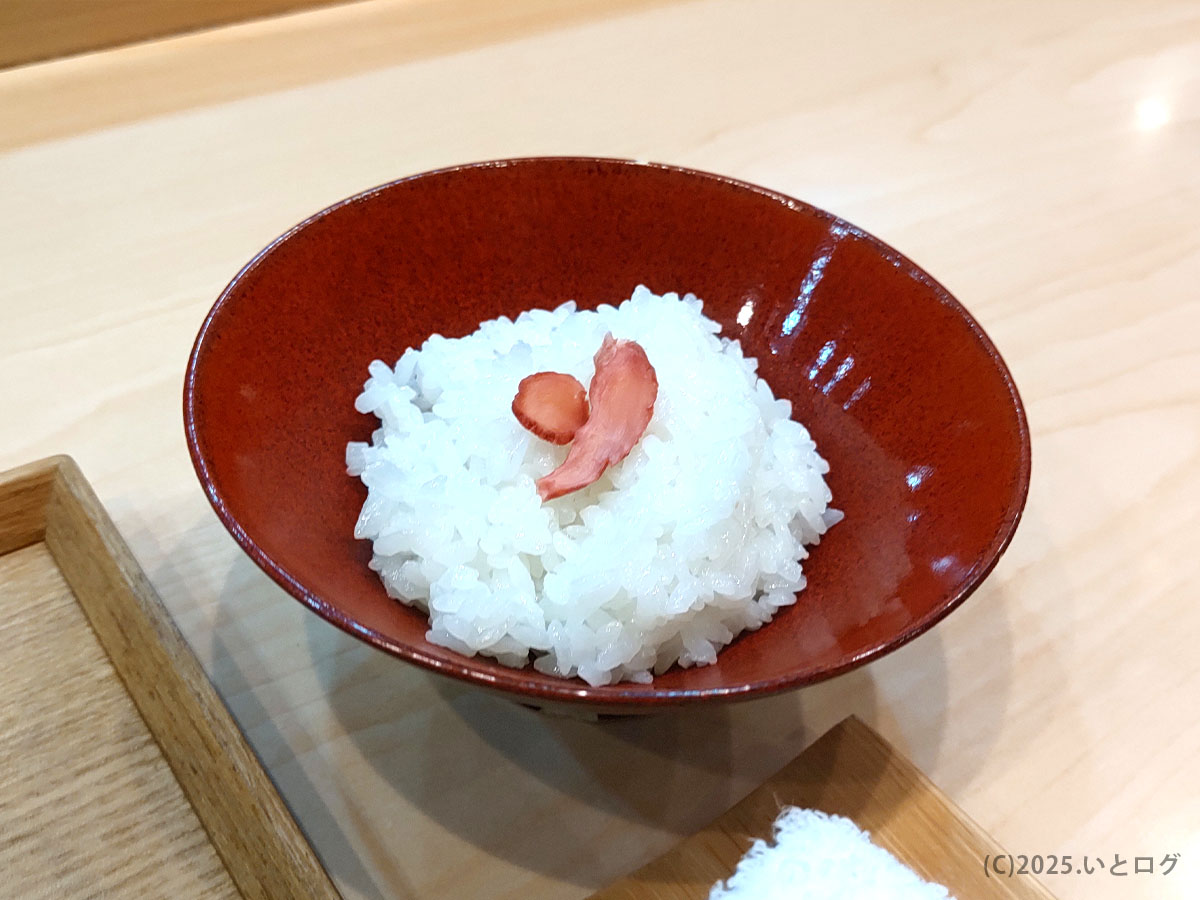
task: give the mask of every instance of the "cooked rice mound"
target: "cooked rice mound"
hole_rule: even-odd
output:
[[[815,810],[788,806],[782,809],[773,825],[773,842],[757,840],[741,860],[732,876],[712,888],[708,900],[953,900],[943,886],[925,881],[886,850],[877,845],[849,819]]]
[[[800,562],[837,517],[823,475],[829,470],[804,426],[791,419],[790,402],[776,399],[736,341],[725,339],[694,296],[656,295],[641,286],[621,305],[580,312],[573,303],[489,321],[465,338],[430,337],[419,350],[408,349],[393,368],[375,360],[356,408],[381,420],[369,444],[349,443],[346,465],[369,489],[354,535],[373,541],[372,569],[378,572],[389,595],[428,612],[430,641],[467,655],[484,654],[512,667],[532,663],[536,670],[601,685],[626,680],[645,682],[673,665],[707,665],[738,633],[764,625],[806,585]],[[520,381],[535,371],[571,373],[586,387],[593,375],[593,356],[607,333],[641,344],[655,370],[660,387],[649,427],[627,457],[584,490],[542,504],[534,481],[561,464],[569,449],[539,439],[519,425],[510,407]]]

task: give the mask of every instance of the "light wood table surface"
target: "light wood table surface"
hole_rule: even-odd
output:
[[[797,3],[781,0],[619,3],[373,0],[0,72],[0,468],[62,451],[76,456],[347,898],[578,898],[651,858],[720,813],[850,712],[879,730],[1013,853],[1102,857],[1103,871],[1042,879],[1063,900],[1200,897],[1200,100],[1200,5],[1185,1]],[[259,247],[306,215],[352,192],[413,172],[478,158],[563,153],[647,158],[714,170],[769,186],[833,210],[898,247],[943,281],[985,325],[1011,366],[1031,419],[1035,470],[1026,515],[1008,554],[974,598],[930,633],[873,665],[803,692],[707,711],[597,724],[555,719],[436,681],[330,628],[283,594],[240,553],[208,507],[191,469],[181,428],[181,376],[198,324],[223,285]],[[1155,874],[1133,874],[1134,856],[1154,856]],[[1125,877],[1111,875],[1115,854],[1127,860]],[[1159,865],[1169,853],[1182,854],[1170,875]]]

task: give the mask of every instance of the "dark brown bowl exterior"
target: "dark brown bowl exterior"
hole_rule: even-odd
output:
[[[271,244],[239,273],[216,301],[197,338],[185,377],[184,416],[190,451],[201,482],[221,519],[247,553],[280,585],[323,618],[380,649],[437,672],[534,702],[584,703],[600,711],[633,712],[696,701],[748,698],[819,681],[883,655],[923,632],[961,603],[991,570],[1017,527],[1028,488],[1031,454],[1025,414],[1007,368],[981,328],[944,288],[903,256],[854,226],[806,204],[735,180],[679,168],[614,160],[549,158],[500,161],[453,168],[404,179],[346,200],[309,219]],[[352,537],[365,489],[344,470],[345,443],[367,439],[377,422],[352,406],[372,358],[392,361],[433,334],[465,336],[486,319],[576,299],[584,308],[625,299],[639,282],[659,293],[694,291],[728,336],[738,338],[778,396],[789,399],[833,468],[827,478],[844,518],[805,562],[809,586],[773,623],[734,642],[711,667],[672,670],[648,684],[597,687],[463,656],[425,641],[426,617],[388,598],[368,565],[370,545]]]

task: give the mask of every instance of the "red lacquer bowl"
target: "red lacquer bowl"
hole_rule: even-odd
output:
[[[481,163],[418,175],[354,196],[310,218],[268,246],[224,289],[199,332],[185,376],[184,415],[189,447],[200,480],[223,523],[264,572],[317,614],[377,648],[442,674],[536,703],[560,701],[625,713],[701,701],[748,698],[816,682],[882,656],[928,629],[962,602],[990,572],[1015,530],[1025,501],[1030,471],[1029,435],[1021,402],[1005,364],[977,323],[945,289],[901,254],[846,222],[794,199],[726,178],[674,167],[610,160],[550,158]],[[738,337],[778,396],[788,398],[833,468],[827,480],[845,516],[805,562],[809,588],[771,624],[734,642],[712,667],[670,670],[649,684],[599,687],[465,657],[425,641],[426,617],[388,598],[367,563],[371,545],[352,536],[365,489],[344,470],[346,441],[367,439],[377,423],[352,405],[374,357],[392,361],[433,333],[464,336],[486,319],[575,299],[584,307],[621,301],[641,282],[656,292],[695,292],[729,337]]]

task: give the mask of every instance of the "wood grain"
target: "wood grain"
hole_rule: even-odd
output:
[[[337,892],[75,463],[59,456],[0,476],[0,516],[7,498],[29,522],[40,518],[45,542],[0,557],[5,673],[6,698],[0,734],[13,736],[0,753],[5,828],[0,843],[0,868],[20,874],[18,895],[52,890],[56,896],[92,896],[114,890],[129,896],[240,896],[248,898],[338,898]],[[28,499],[35,495],[44,500],[39,510]]]
[[[76,458],[346,897],[580,899],[656,857],[721,814],[848,714],[857,714],[1012,852],[1100,857],[1183,854],[1169,876],[1054,875],[1042,881],[1062,900],[1189,900],[1199,894],[1200,785],[1189,773],[1200,753],[1200,612],[1194,590],[1200,575],[1200,207],[1200,12],[1187,0],[1081,0],[801,4],[783,0],[702,0],[487,28],[470,15],[441,17],[435,5],[406,40],[353,4],[0,73],[0,307],[0,467],[63,451]],[[222,529],[195,481],[181,428],[182,371],[200,322],[222,287],[268,240],[341,196],[406,174],[475,158],[580,152],[663,160],[744,177],[835,210],[910,255],[960,297],[999,345],[1027,405],[1033,436],[1033,480],[1026,514],[1009,551],[977,594],[926,636],[864,669],[796,694],[729,708],[634,722],[585,723],[546,717],[457,690],[370,650],[306,612],[257,570]]]
[[[0,555],[16,550],[41,540],[45,530],[45,510],[54,484],[55,468],[39,461],[17,468],[6,478],[0,479],[0,509],[5,513],[0,518]]]
[[[928,881],[944,885],[954,897],[1002,900],[1054,900],[1035,878],[1025,875],[1009,879],[987,876],[983,861],[1007,852],[953,804],[930,780],[853,715],[843,721],[723,815],[654,861],[592,896],[591,900],[706,900],[713,884],[730,876],[754,840],[771,840],[773,823],[783,806],[797,806],[846,817],[870,834],[873,842],[887,850]]]
[[[6,0],[0,7],[0,68],[118,45],[205,27],[209,27],[331,2],[336,0]]]
[[[4,636],[5,701],[0,704],[0,871],[4,871],[4,896],[81,898],[90,896],[235,898],[239,894],[130,699],[45,545],[36,544],[0,557],[0,614]]]

